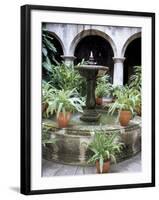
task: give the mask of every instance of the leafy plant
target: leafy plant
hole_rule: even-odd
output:
[[[106,86],[102,84],[98,84],[96,88],[95,93],[96,97],[104,97],[106,93]]]
[[[96,131],[94,137],[93,141],[89,144],[88,149],[90,149],[92,151],[92,155],[90,159],[89,158],[88,163],[94,163],[98,160],[99,161],[100,171],[102,174],[103,165],[105,161],[110,160],[116,163],[116,155],[121,152],[121,151],[123,147],[123,143],[117,142],[117,135],[116,133],[112,134],[105,133],[101,130],[102,131]]]
[[[42,114],[45,119],[47,116],[46,110],[49,104],[49,102],[53,101],[56,90],[51,84],[46,82],[43,80],[42,83]]]
[[[136,97],[136,102],[135,109],[134,109],[137,114],[141,115],[141,107],[142,103],[141,98],[141,91],[137,89],[134,87],[131,88],[132,92],[132,95]]]
[[[113,87],[112,92],[113,97],[116,98],[117,98],[124,88],[124,86],[120,85],[113,85],[115,86],[111,86]]]
[[[84,89],[86,84],[85,85],[85,80],[82,78],[78,72],[78,71],[75,70],[73,65],[66,65],[63,61],[62,64],[60,64],[56,66],[52,66],[51,80],[51,84],[55,86],[57,89],[72,90],[74,88],[76,88],[82,95],[82,90]]]
[[[51,84],[46,82],[43,80],[42,83],[42,103],[45,104],[54,99],[53,98],[53,97],[56,91],[56,90]]]
[[[136,112],[141,115],[141,103],[142,105],[141,96],[141,86],[142,82],[141,77],[141,66],[135,66],[134,69],[134,74],[130,77],[130,81],[129,86],[133,91],[134,94],[138,94],[138,98],[136,106]]]
[[[43,145],[48,144],[55,144],[56,143],[56,139],[55,138],[51,138],[50,135],[49,130],[51,129],[49,128],[48,128],[43,125],[42,128],[42,143]]]
[[[135,109],[140,96],[140,93],[135,92],[133,88],[129,88],[128,86],[119,87],[121,88],[117,90],[116,91],[115,96],[116,94],[116,98],[115,102],[110,105],[108,112],[112,114],[116,111],[114,110],[124,110],[131,111],[132,115],[133,114]]]
[[[111,83],[109,81],[109,75],[104,75],[106,76],[100,77],[97,79],[97,84],[95,92],[97,97],[98,97],[109,96],[107,97],[111,96],[113,88]]]
[[[57,60],[56,61],[55,56],[57,52],[57,51],[54,45],[53,41],[54,39],[52,35],[50,35],[49,31],[43,27],[42,30],[42,60],[43,74],[43,78],[45,78],[45,79],[50,81],[49,78],[50,74],[52,70],[52,64],[56,64],[57,65],[59,64]]]
[[[53,95],[52,100],[48,102],[48,107],[46,111],[47,115],[47,116],[51,115],[55,112],[57,115],[58,118],[60,112],[63,112],[65,114],[67,112],[73,112],[77,111],[79,112],[83,112],[83,110],[82,106],[86,105],[85,104],[83,100],[80,96],[76,89],[70,90],[66,90],[66,91],[62,89],[63,90],[56,90],[54,94]]]
[[[141,66],[134,66],[134,74],[130,77],[130,81],[129,86],[130,88],[134,88],[139,91],[141,91],[141,81],[142,83],[141,76]]]

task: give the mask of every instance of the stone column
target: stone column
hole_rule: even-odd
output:
[[[113,57],[114,63],[114,68],[113,83],[115,85],[123,85],[124,70],[124,66],[123,63],[125,59],[125,57]]]
[[[62,57],[66,65],[72,65],[73,63],[76,58],[75,56],[67,55],[63,55],[60,57]]]

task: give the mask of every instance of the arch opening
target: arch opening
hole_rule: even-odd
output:
[[[55,35],[55,34],[51,32],[49,33],[52,38],[53,38],[52,42],[56,49],[56,52],[54,56],[56,60],[60,63],[62,60],[61,55],[63,55],[64,54],[63,47],[59,38],[57,38],[59,37]],[[56,64],[54,61],[53,64]]]
[[[134,72],[134,68],[132,67],[139,65],[141,65],[141,37],[137,38],[130,42],[127,47],[125,51],[124,57],[126,58],[124,62],[124,84],[127,84],[129,81],[130,77]]]
[[[104,38],[100,36],[96,35],[88,35],[90,36],[86,36],[80,40],[75,49],[74,56],[75,54],[76,59],[73,63],[78,64],[83,58],[86,62],[89,58],[91,50],[93,53],[94,58],[98,65],[108,66],[109,68],[109,72],[108,72],[111,78],[110,82],[111,81],[112,83],[113,72],[113,68],[114,64],[113,59],[112,59],[114,55],[113,50],[109,42]]]
[[[59,63],[61,63],[62,60],[61,55],[63,55],[63,50],[60,40],[59,41],[58,37],[55,36],[54,33],[50,32],[48,32],[48,36],[51,37],[46,39],[48,39],[48,43],[49,42],[55,47],[56,51],[54,54],[48,47],[47,50],[47,56],[49,59],[51,63],[51,64],[56,65],[57,65],[57,61]],[[43,67],[42,69],[43,79],[47,79],[48,78],[48,74],[49,74],[48,70]],[[46,58],[43,57],[42,60],[44,61]]]

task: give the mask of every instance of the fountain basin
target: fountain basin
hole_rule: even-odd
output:
[[[110,116],[105,111],[101,110],[96,111],[101,113],[100,121],[94,122],[85,122],[80,120],[80,114],[73,115],[71,122],[67,128],[58,128],[55,118],[47,120],[43,120],[43,124],[47,127],[50,127],[51,129],[49,132],[51,138],[56,138],[56,144],[46,144],[43,148],[43,158],[48,160],[52,160],[61,163],[73,165],[89,165],[87,163],[90,153],[87,146],[93,139],[94,131],[102,129],[105,133],[112,133],[116,132],[119,136],[120,140],[126,145],[122,153],[117,158],[118,162],[122,160],[126,159],[136,154],[141,151],[141,118],[137,116],[133,118],[130,122],[128,126],[124,127],[120,126],[117,119],[117,114]]]

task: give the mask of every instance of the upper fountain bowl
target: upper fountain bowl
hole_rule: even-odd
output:
[[[87,65],[81,65],[74,68],[79,69],[85,69],[83,68],[90,70],[88,69],[93,70],[91,69],[97,70],[101,70],[108,71],[109,69],[109,68],[105,66],[95,65],[91,65],[85,64]]]
[[[85,64],[75,67],[75,69],[79,70],[79,71],[82,75],[86,75],[88,73],[91,74],[89,73],[94,73],[94,71],[96,75],[99,76],[103,76],[109,69],[109,67],[98,65],[97,64],[94,59],[93,54],[93,52],[91,51],[89,59],[87,62],[87,64]],[[87,73],[85,74],[83,73]]]

